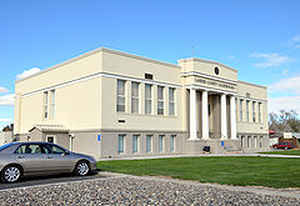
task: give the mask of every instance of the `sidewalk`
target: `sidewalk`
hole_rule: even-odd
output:
[[[300,158],[300,156],[292,155],[281,155],[265,154],[252,153],[248,154],[184,154],[166,155],[150,156],[146,156],[126,157],[118,157],[106,158],[102,158],[98,159],[98,161],[102,161],[119,160],[133,160],[152,159],[171,158],[190,157],[261,157],[280,158]]]

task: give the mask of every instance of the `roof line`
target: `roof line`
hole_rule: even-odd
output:
[[[260,87],[266,89],[269,87],[261,85],[256,84],[243,81],[239,80],[237,81],[240,83],[242,83],[247,84],[253,86]]]
[[[146,57],[140,56],[135,55],[120,51],[106,48],[105,47],[102,47],[86,52],[63,62],[47,68],[43,70],[25,78],[21,79],[15,81],[15,83],[18,83],[31,78],[39,75],[65,65],[73,62],[83,58],[94,54],[103,51],[101,52],[105,52],[120,55],[137,59],[139,59],[150,62],[157,63],[162,65],[175,67],[180,69],[181,67],[175,64],[168,63],[152,59]]]
[[[203,62],[205,63],[216,64],[220,66],[225,67],[235,72],[237,72],[239,71],[233,68],[223,64],[215,61],[202,59],[200,58],[196,58],[192,57],[192,58],[181,59],[177,61],[180,62],[195,61]]]

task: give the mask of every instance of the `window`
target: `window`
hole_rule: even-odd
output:
[[[148,153],[152,152],[152,135],[147,135],[146,138],[146,152]]]
[[[259,120],[257,120],[261,123],[262,123],[261,112],[261,103],[258,103],[258,116]]]
[[[48,119],[48,101],[49,97],[48,96],[48,92],[44,92],[44,119]]]
[[[175,115],[175,88],[169,88],[169,115]]]
[[[252,106],[253,118],[253,122],[256,122],[256,118],[255,105],[256,102],[253,101]]]
[[[256,136],[254,136],[254,148],[257,148],[258,142],[258,140]]]
[[[50,149],[52,154],[60,154],[58,155],[65,153],[65,150],[55,145],[53,145],[47,144]]]
[[[159,152],[163,152],[164,150],[164,135],[159,135]]]
[[[250,148],[250,142],[251,138],[252,137],[248,136],[247,141],[247,148]]]
[[[145,73],[145,79],[153,80],[153,75],[149,73]]]
[[[55,138],[54,136],[47,136],[47,142],[51,143],[55,143],[55,140],[54,142]]]
[[[151,114],[152,112],[152,85],[148,84],[146,84],[145,87],[145,114]]]
[[[243,100],[240,100],[240,105],[239,109],[240,113],[240,121],[243,121]]]
[[[131,97],[132,95],[131,100],[131,109],[132,113],[139,113],[139,83],[135,82],[132,82],[132,86],[131,91],[132,89]]]
[[[158,101],[157,114],[160,115],[164,115],[164,93],[163,95],[164,91],[164,87],[160,86],[158,86]]]
[[[125,135],[119,135],[118,138],[118,152],[120,153],[124,153],[124,143]]]
[[[51,90],[50,95],[51,93],[51,97],[50,110],[50,118],[53,119],[55,118],[55,90]]]
[[[125,81],[123,80],[117,80],[117,112],[125,112]]]
[[[46,154],[50,153],[50,150],[48,148],[38,144],[24,144],[17,148],[17,151],[16,149],[15,153],[20,154]]]
[[[175,152],[175,141],[176,135],[171,135],[170,144],[170,152]]]
[[[246,107],[247,121],[249,122],[250,121],[249,114],[249,100],[247,100],[246,103]]]
[[[263,146],[263,137],[261,135],[260,140],[260,142],[259,145],[261,149]]]
[[[243,148],[244,147],[244,143],[245,137],[243,136],[241,136],[241,147]]]
[[[133,135],[133,153],[137,153],[138,151],[139,139],[139,135]]]

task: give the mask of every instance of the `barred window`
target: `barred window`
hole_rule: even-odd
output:
[[[152,85],[148,84],[146,84],[145,87],[145,114],[151,114],[152,112]]]
[[[169,115],[175,115],[175,88],[169,88]]]
[[[135,82],[132,82],[132,87],[131,91],[132,89],[131,100],[131,112],[134,113],[139,113],[139,83]]]
[[[124,146],[125,148],[124,143],[125,139],[125,135],[118,135],[118,153],[124,153],[125,149]]]
[[[249,100],[247,100],[246,103],[246,107],[247,121],[249,122],[250,121],[249,114]]]
[[[259,122],[262,123],[261,111],[261,107],[262,103],[258,103],[258,114]]]
[[[147,135],[146,138],[146,152],[148,153],[152,152],[152,135]]]
[[[243,100],[240,100],[240,108],[239,106],[240,114],[240,121],[243,121]]]
[[[158,86],[158,99],[157,114],[160,115],[164,115],[164,87],[160,86]]]
[[[256,115],[255,108],[256,110],[255,106],[256,102],[254,101],[253,100],[252,106],[253,120],[253,122],[256,122]]]
[[[43,108],[44,112],[44,116],[43,114],[44,119],[48,119],[49,117],[48,111],[49,97],[49,93],[48,92],[44,92],[44,104]]]
[[[53,119],[55,118],[55,90],[51,90],[51,97],[50,112],[50,118]]]
[[[133,135],[133,142],[132,140],[133,146],[132,144],[133,147],[133,151],[132,149],[133,153],[135,153],[140,152],[138,151],[139,139],[139,135]]]
[[[176,135],[171,135],[170,144],[170,152],[175,152],[175,141]]]
[[[159,150],[160,154],[162,152],[164,152],[164,135],[159,135]]]
[[[119,112],[125,112],[125,100],[126,102],[125,95],[125,81],[123,80],[117,80],[117,109],[116,107],[118,113]]]

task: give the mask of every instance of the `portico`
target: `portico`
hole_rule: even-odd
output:
[[[219,92],[211,91],[207,89],[198,89],[194,87],[189,88],[190,93],[189,100],[189,134],[190,132],[189,140],[208,140],[215,139],[228,140],[226,139],[237,140],[236,131],[236,106],[235,95],[231,93],[223,93]]]

